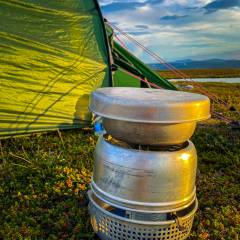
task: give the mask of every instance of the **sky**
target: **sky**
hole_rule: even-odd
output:
[[[240,0],[99,0],[104,17],[110,22],[114,23],[118,27],[132,36],[138,41],[168,61],[173,61],[187,59],[200,60],[216,58],[223,59],[240,59]],[[153,59],[148,57],[141,49],[137,48],[128,42],[120,34],[120,37],[132,52],[146,62],[155,62]]]

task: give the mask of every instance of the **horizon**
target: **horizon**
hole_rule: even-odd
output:
[[[240,0],[141,0],[99,0],[104,17],[132,36],[138,41],[168,61],[181,61],[185,59],[190,59],[196,61],[200,61],[213,59],[232,60],[240,60],[239,39],[240,41],[240,24],[236,24],[240,21]],[[153,63],[153,59],[147,56],[141,49],[137,48],[128,42],[120,35],[119,36],[127,46],[129,50],[146,63]]]
[[[219,58],[199,59],[189,59],[185,58],[187,59],[181,59],[170,61],[170,62],[174,63],[181,62],[185,62],[189,61],[196,62],[214,61],[236,61],[240,63],[240,59],[229,59],[231,58],[227,59]],[[162,64],[158,62],[148,62],[150,63],[146,63],[149,64]]]

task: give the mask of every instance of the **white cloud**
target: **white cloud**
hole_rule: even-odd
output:
[[[125,3],[123,2],[127,3],[126,2],[130,3],[131,2],[144,3],[148,1],[149,0],[123,0],[125,1],[121,0],[123,1],[119,0],[99,0],[99,3],[103,6],[108,5],[114,3]]]
[[[165,6],[184,5],[182,6],[191,7],[199,7],[204,6],[209,3],[213,1],[214,0],[165,0],[164,3]]]
[[[205,14],[201,7],[206,5],[211,0],[165,0],[164,4],[154,5],[144,3],[143,6],[132,9],[122,9],[118,11],[110,12],[106,13],[108,20],[113,22],[117,22],[119,27],[130,34],[140,42],[168,60],[172,60],[188,58],[198,59],[199,58],[213,58],[217,57],[228,58],[240,57],[239,50],[240,28],[240,14],[239,9],[223,9],[210,14]],[[141,50],[129,44],[130,49],[138,56],[141,56],[144,61],[151,62],[155,62],[144,54]],[[165,16],[176,16],[176,20],[160,20]],[[148,26],[144,28],[138,28],[139,25]],[[177,16],[187,16],[178,19]]]
[[[137,11],[141,12],[139,13],[143,13],[150,12],[152,10],[151,6],[148,4],[145,5],[140,7],[137,7]]]

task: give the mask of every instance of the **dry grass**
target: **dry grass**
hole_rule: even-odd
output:
[[[75,130],[33,135],[28,137],[0,141],[0,205],[1,209],[0,222],[0,239],[51,239],[94,239],[94,234],[90,225],[86,202],[85,193],[89,183],[93,165],[93,153],[97,138],[90,133]],[[240,235],[240,144],[240,131],[232,129],[223,123],[213,124],[206,123],[199,126],[193,138],[198,151],[199,159],[199,164],[197,182],[197,188],[199,203],[199,208],[195,220],[192,234],[189,240],[238,240]],[[206,84],[208,89],[218,94],[231,104],[235,105],[239,110],[240,98],[240,85],[230,84]],[[240,119],[236,113],[227,111],[221,107],[215,106],[219,111],[223,111],[233,118]]]

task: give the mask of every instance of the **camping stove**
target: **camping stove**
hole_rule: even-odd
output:
[[[210,117],[210,103],[207,97],[197,94],[163,90],[128,88],[102,88],[94,92],[91,97],[90,108],[94,113],[103,118],[103,124],[106,131],[105,135],[99,137],[95,152],[95,162],[89,197],[89,208],[93,229],[102,240],[126,239],[147,240],[155,239],[162,240],[175,240],[186,239],[190,233],[195,213],[198,206],[195,183],[197,166],[197,155],[194,145],[189,139],[192,135],[196,126],[196,122]]]

